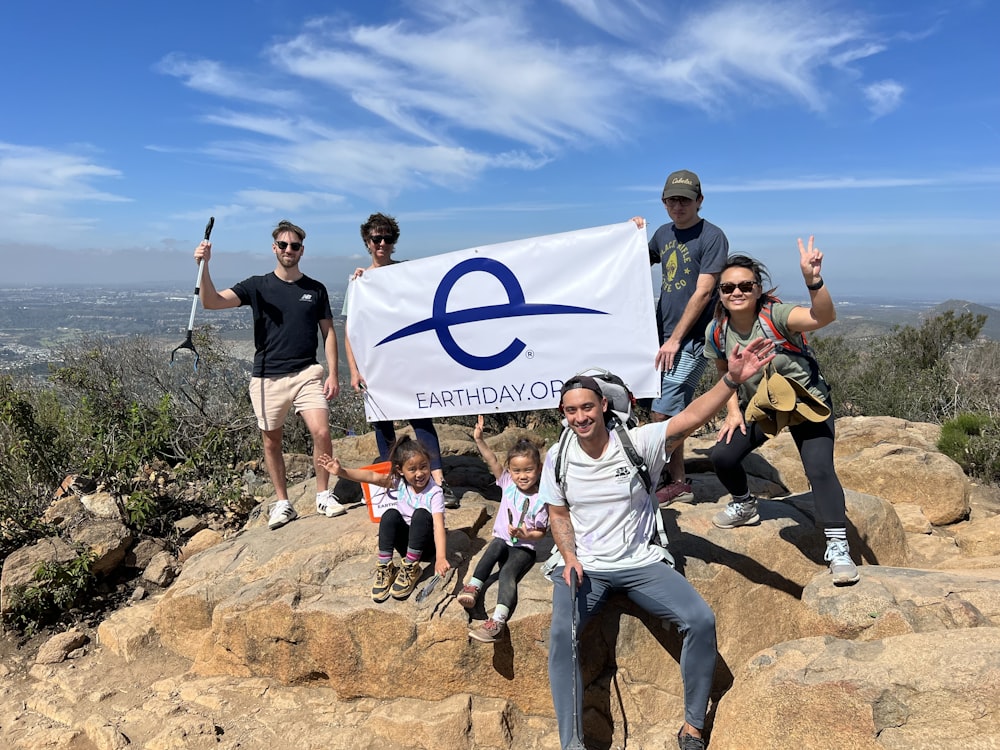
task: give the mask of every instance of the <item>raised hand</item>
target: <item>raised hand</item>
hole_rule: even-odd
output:
[[[473,435],[473,439],[477,442],[482,439],[483,435],[484,427],[484,419],[483,415],[478,415],[476,424],[474,428]]]
[[[775,358],[774,342],[764,337],[758,337],[752,341],[741,351],[738,344],[734,346],[728,360],[728,375],[737,384],[745,382]]]
[[[808,246],[804,245],[801,238],[798,239],[798,246],[800,254],[800,265],[806,285],[810,285],[816,283],[821,277],[821,270],[823,255],[821,251],[814,246],[814,237],[810,236],[808,240]]]
[[[316,460],[317,464],[334,476],[338,476],[341,469],[341,465],[338,459],[327,454],[321,454]]]

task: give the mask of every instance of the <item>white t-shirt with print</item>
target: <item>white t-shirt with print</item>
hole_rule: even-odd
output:
[[[568,506],[576,540],[576,555],[585,569],[612,571],[641,567],[664,559],[663,548],[657,544],[656,503],[647,491],[614,431],[609,431],[609,442],[603,455],[595,460],[584,453],[576,439],[569,439],[563,459],[566,480],[564,493],[555,476],[555,463],[559,448],[557,442],[547,453],[540,484],[539,498],[550,506]],[[669,420],[629,430],[629,435],[637,452],[644,457],[651,477],[659,477],[666,463],[665,443]]]

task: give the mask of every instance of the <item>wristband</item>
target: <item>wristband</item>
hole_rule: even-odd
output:
[[[731,379],[728,374],[724,374],[721,379],[724,384],[728,387],[734,390],[738,390],[739,386],[736,382]]]
[[[807,284],[807,289],[811,291],[817,291],[824,286],[824,281],[821,277],[818,281],[813,284]]]

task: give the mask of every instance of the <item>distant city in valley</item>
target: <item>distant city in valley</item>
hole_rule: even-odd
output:
[[[143,335],[163,346],[165,357],[169,358],[170,351],[184,340],[191,308],[192,288],[183,289],[172,285],[158,288],[80,286],[17,287],[0,289],[0,371],[45,376],[61,345],[90,337]],[[883,335],[899,325],[918,325],[922,319],[948,309],[985,314],[989,316],[982,335],[1000,342],[1000,303],[986,306],[953,299],[936,303],[909,300],[881,301],[848,297],[837,299],[839,318],[819,335],[841,335],[854,339]],[[247,310],[205,311],[199,304],[195,320],[196,329],[210,324],[231,347],[234,355],[251,359],[253,354],[251,313]],[[337,333],[342,347],[344,318],[340,315],[345,289],[330,286],[329,290]],[[341,355],[341,382],[348,381],[346,363]],[[805,302],[786,297],[789,302]]]

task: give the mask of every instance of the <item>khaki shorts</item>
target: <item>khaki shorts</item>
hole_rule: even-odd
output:
[[[324,370],[321,365],[317,364],[308,367],[297,373],[272,377],[251,377],[249,392],[260,430],[271,431],[282,427],[290,408],[294,407],[296,413],[317,409],[329,409],[328,402],[323,393]]]

